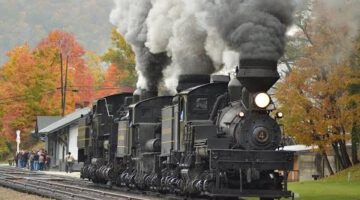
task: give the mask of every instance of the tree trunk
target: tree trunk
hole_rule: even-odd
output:
[[[354,123],[351,134],[352,138],[352,160],[353,164],[357,164],[359,163],[358,154],[358,144],[360,140],[360,128],[356,125],[358,124]]]
[[[326,167],[327,167],[330,174],[330,175],[334,175],[334,172],[331,166],[326,153],[327,152],[323,151],[322,154],[323,157],[325,162]]]
[[[339,142],[341,154],[345,162],[345,168],[348,168],[352,166],[352,164],[348,153],[346,148],[346,144],[344,140],[340,140]]]
[[[333,142],[332,144],[333,150],[335,154],[335,158],[339,161],[340,167],[341,169],[339,170],[345,169],[345,162],[340,154],[338,146],[338,142]]]

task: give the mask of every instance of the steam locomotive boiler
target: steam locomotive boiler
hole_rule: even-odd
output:
[[[267,92],[279,78],[276,61],[247,59],[240,61],[240,67],[232,79],[228,76],[211,76],[203,75],[184,75],[179,77],[178,92],[175,96],[155,96],[155,92],[143,92],[140,98],[136,92],[131,102],[119,99],[116,106],[118,110],[117,120],[110,120],[107,126],[118,127],[104,135],[98,134],[103,129],[93,125],[97,123],[94,117],[107,115],[96,112],[88,119],[91,134],[87,134],[89,140],[102,144],[108,143],[111,145],[95,145],[90,142],[84,152],[91,152],[86,157],[86,163],[82,171],[82,177],[90,179],[96,182],[102,181],[115,184],[133,189],[149,190],[186,196],[204,196],[218,198],[259,197],[264,200],[292,196],[291,192],[287,190],[287,174],[293,167],[293,152],[285,151],[279,149],[282,137],[281,132],[277,119],[282,117],[282,113],[276,113],[271,98]]]

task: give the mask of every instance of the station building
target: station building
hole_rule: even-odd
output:
[[[43,116],[43,118],[48,119],[57,119],[51,123],[44,127],[41,122],[37,121],[38,130],[35,130],[35,134],[41,138],[45,141],[45,149],[50,157],[51,157],[51,161],[50,165],[51,169],[56,169],[61,171],[65,171],[65,157],[68,152],[72,152],[71,153],[75,159],[74,170],[79,170],[82,164],[77,162],[78,158],[78,149],[77,145],[78,141],[78,133],[81,128],[86,128],[79,125],[79,121],[82,117],[86,117],[90,112],[90,108],[81,108],[83,109],[78,109],[74,112],[67,115],[63,117],[55,117]]]

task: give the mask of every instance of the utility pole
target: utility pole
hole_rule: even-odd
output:
[[[66,59],[65,72],[65,77],[63,97],[63,109],[62,111],[63,115],[62,115],[63,117],[65,113],[66,103],[66,97],[67,85],[68,69],[69,56],[67,55]]]
[[[62,53],[60,53],[60,58],[61,76],[61,81],[60,79],[61,87],[60,85],[61,93],[61,116],[63,116],[65,115],[66,103],[66,94],[67,86],[68,68],[69,57],[67,54],[66,58],[65,71],[65,77],[64,74],[63,58]]]
[[[61,112],[62,110],[61,116],[64,116],[65,111],[64,107],[65,109],[64,98],[64,91],[63,76],[63,62],[62,53],[60,53],[60,59],[61,75],[60,84],[61,84],[60,88],[61,92]]]

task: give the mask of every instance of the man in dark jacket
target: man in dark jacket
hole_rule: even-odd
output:
[[[33,164],[34,166],[33,167],[35,171],[39,170],[39,156],[38,152],[35,152],[33,159]]]

